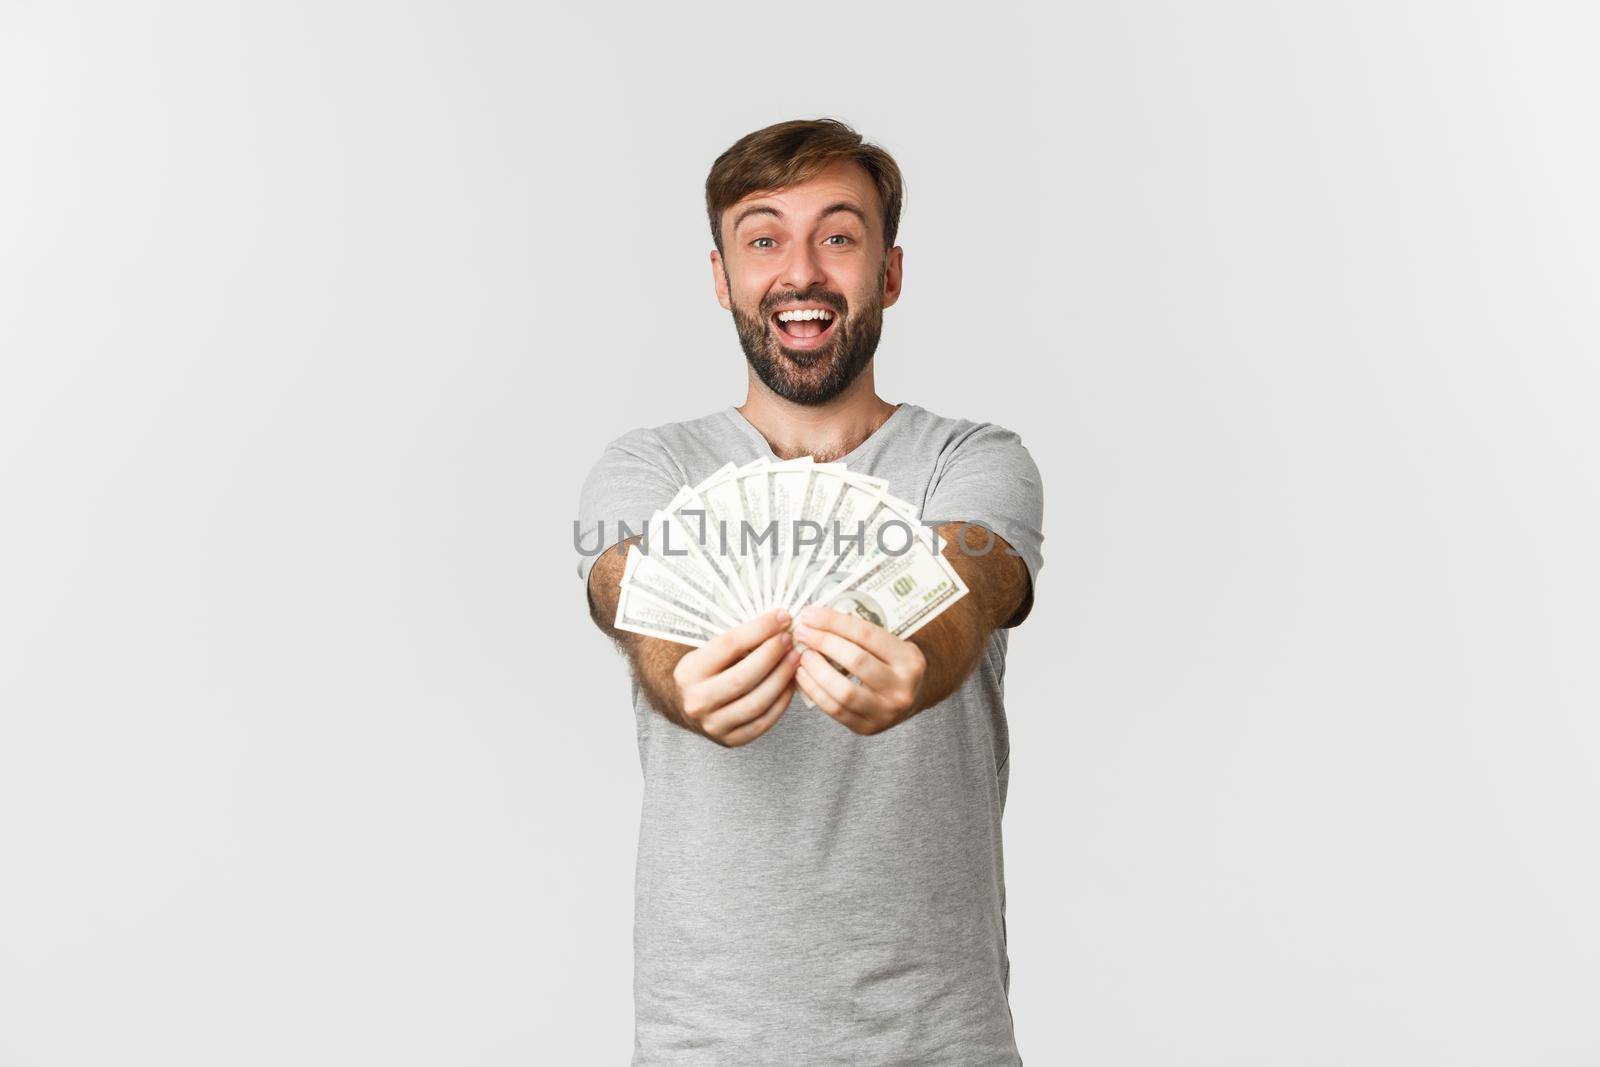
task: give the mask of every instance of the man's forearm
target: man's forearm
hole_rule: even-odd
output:
[[[960,687],[983,656],[990,634],[1011,620],[1029,595],[1029,578],[1025,565],[1004,539],[981,528],[954,521],[937,527],[947,544],[944,555],[961,576],[969,592],[909,639],[923,651],[927,665],[916,708],[918,712],[949,697]]]
[[[673,672],[679,660],[691,650],[689,646],[617,629],[614,624],[620,592],[620,583],[626,560],[625,555],[614,546],[601,553],[591,569],[588,582],[588,595],[591,618],[602,631],[613,640],[628,658],[633,675],[652,707],[669,720],[680,726],[687,724],[678,704]],[[631,538],[622,543],[631,551],[637,538]]]

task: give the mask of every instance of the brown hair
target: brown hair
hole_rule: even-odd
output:
[[[885,149],[867,142],[846,123],[830,118],[781,122],[745,135],[716,158],[706,182],[706,205],[712,234],[719,254],[725,254],[720,226],[724,211],[745,197],[757,192],[778,190],[804,181],[839,160],[853,160],[864,167],[877,188],[883,217],[885,250],[894,246],[904,195],[904,181],[898,165]]]

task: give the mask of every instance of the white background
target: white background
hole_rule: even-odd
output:
[[[632,875],[641,781],[623,663],[586,619],[570,533],[579,482],[606,439],[741,401],[745,363],[711,286],[702,184],[713,157],[743,133],[781,119],[835,115],[895,153],[907,176],[904,298],[887,312],[877,371],[883,396],[1017,429],[1046,478],[1046,557],[1035,614],[1013,637],[1008,701],[1015,756],[1005,829],[1014,1016],[1030,1067],[1600,1064],[1600,710],[1595,434],[1600,22],[1593,4],[1382,3],[985,5],[951,14],[913,4],[563,10],[483,4],[6,4],[0,11],[0,540],[0,1065],[621,1065],[631,1052]]]

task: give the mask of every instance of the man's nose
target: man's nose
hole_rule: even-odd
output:
[[[816,249],[804,241],[792,243],[783,266],[782,279],[786,287],[803,292],[814,284],[823,284],[826,280],[821,260]]]

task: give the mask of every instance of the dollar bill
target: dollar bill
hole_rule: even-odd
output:
[[[839,494],[846,484],[841,463],[813,464],[807,474],[805,487],[792,520],[788,543],[789,553],[783,560],[782,575],[779,581],[777,603],[787,609],[793,609],[796,586],[803,575],[809,576],[806,569],[819,552],[823,550],[826,537],[826,523]]]
[[[637,557],[631,549],[627,555],[614,623],[615,628],[651,637],[697,647],[702,646],[715,636],[714,632],[684,616],[673,606],[657,601],[648,594],[628,583],[630,566],[637,568]]]
[[[715,569],[702,546],[690,544],[692,531],[664,511],[658,511],[653,515],[647,528],[648,535],[640,547],[647,553],[640,570],[657,585],[666,585],[677,596],[688,596],[689,601],[707,609],[726,626],[733,625],[751,616],[746,603],[738,597],[738,589],[725,579],[727,560],[719,556],[718,561],[724,569]],[[659,597],[660,592],[647,588]]]
[[[775,537],[775,531],[770,526],[770,491],[768,487],[769,471],[765,467],[752,470],[741,470],[733,476],[737,488],[743,516],[738,533],[739,554],[753,560],[753,565],[747,578],[757,614],[762,613],[770,609],[770,599],[767,591],[771,552],[766,540]]]
[[[670,525],[676,527],[686,550],[699,567],[711,571],[730,597],[738,604],[740,618],[748,618],[760,613],[743,578],[741,558],[728,549],[716,532],[721,524],[719,514],[709,502],[692,488],[683,486],[664,511]]]
[[[708,551],[716,551],[725,562],[730,584],[737,586],[736,595],[745,606],[747,617],[759,614],[754,593],[755,560],[740,550],[741,527],[746,518],[738,478],[741,468],[733,468],[706,480],[692,491],[696,506],[703,514],[705,546]]]
[[[788,461],[759,458],[742,465],[727,462],[693,486],[684,486],[650,519],[641,542],[628,550],[614,623],[618,629],[697,647],[729,628],[780,605],[796,616],[806,604],[819,603],[856,615],[902,638],[911,636],[967,593],[966,585],[942,553],[947,545],[935,529],[922,524],[916,506],[891,493],[887,481],[850,470],[842,462],[816,463],[810,456]],[[805,704],[816,705],[801,691]]]
[[[969,592],[968,588],[948,559],[924,551],[920,548],[899,555],[883,555],[836,588],[822,590],[819,600],[835,610],[855,615],[883,628],[899,638],[908,638]]]
[[[659,602],[670,605],[683,617],[701,624],[708,630],[719,632],[737,625],[740,620],[731,602],[732,596],[719,587],[709,588],[691,580],[686,568],[676,568],[665,562],[662,556],[641,554],[639,562],[631,572],[625,569],[623,584],[624,588],[635,588]]]
[[[768,472],[769,516],[775,527],[771,558],[767,577],[766,594],[767,603],[775,607],[783,604],[781,596],[785,589],[789,565],[794,553],[795,523],[800,514],[811,478],[814,464],[812,457],[805,457],[773,465]]]
[[[849,572],[853,559],[858,556],[861,542],[867,535],[865,520],[878,508],[881,489],[853,477],[846,478],[823,524],[823,536],[801,565],[802,573],[787,606],[792,615],[798,607],[813,602],[813,595],[817,588],[832,576]]]

